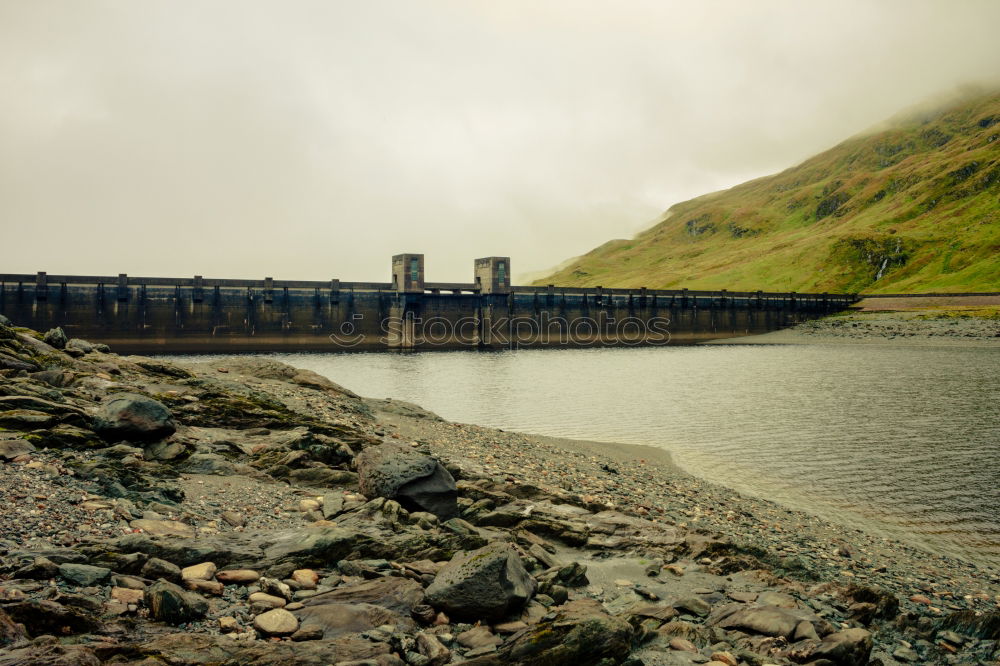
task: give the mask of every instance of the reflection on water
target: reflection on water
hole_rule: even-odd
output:
[[[490,353],[444,352],[407,354],[277,355],[280,360],[314,370],[363,395],[410,400],[453,420],[541,434],[652,445],[669,449],[679,464],[693,474],[840,522],[976,561],[1000,564],[1000,468],[996,449],[1000,443],[1000,349],[816,346],[739,346],[523,351]]]

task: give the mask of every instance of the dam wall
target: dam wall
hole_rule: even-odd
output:
[[[395,265],[393,283],[366,282],[209,279],[199,276],[180,278],[30,274],[0,274],[0,311],[18,325],[44,331],[59,325],[69,336],[105,343],[122,353],[157,353],[297,351],[346,351],[459,349],[487,349],[684,344],[771,331],[846,308],[855,302],[855,295],[749,292],[541,287],[506,285],[510,263],[497,264],[507,258],[477,260],[477,282],[467,284],[423,282],[422,255],[399,255],[407,260],[418,256],[421,264]]]

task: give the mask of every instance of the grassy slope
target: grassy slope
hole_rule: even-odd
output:
[[[758,290],[905,292],[1000,291],[1000,92],[964,100],[941,110],[893,122],[888,129],[852,138],[786,171],[672,206],[659,223],[631,240],[612,240],[535,283],[586,286]]]

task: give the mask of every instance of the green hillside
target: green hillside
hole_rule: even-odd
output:
[[[788,170],[672,206],[659,223],[630,240],[613,240],[570,262],[537,283],[583,286],[758,290],[905,292],[934,291],[1000,291],[1000,92],[973,96],[932,112],[922,112],[889,122],[881,130],[859,135]]]

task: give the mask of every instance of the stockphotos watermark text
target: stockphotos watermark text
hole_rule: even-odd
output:
[[[665,345],[670,342],[669,319],[657,316],[644,319],[633,317],[616,318],[610,317],[593,318],[585,316],[569,318],[542,313],[535,317],[524,315],[491,317],[485,320],[469,317],[454,319],[436,316],[428,317],[385,317],[380,321],[377,329],[380,344],[387,345],[406,337],[412,344],[430,348],[479,339],[480,334],[494,345],[514,348],[535,344],[542,339],[548,343],[575,347],[600,344],[605,341],[614,341],[616,345]],[[348,348],[360,345],[367,337],[362,331],[365,316],[359,313],[343,323],[328,337],[339,346]]]

